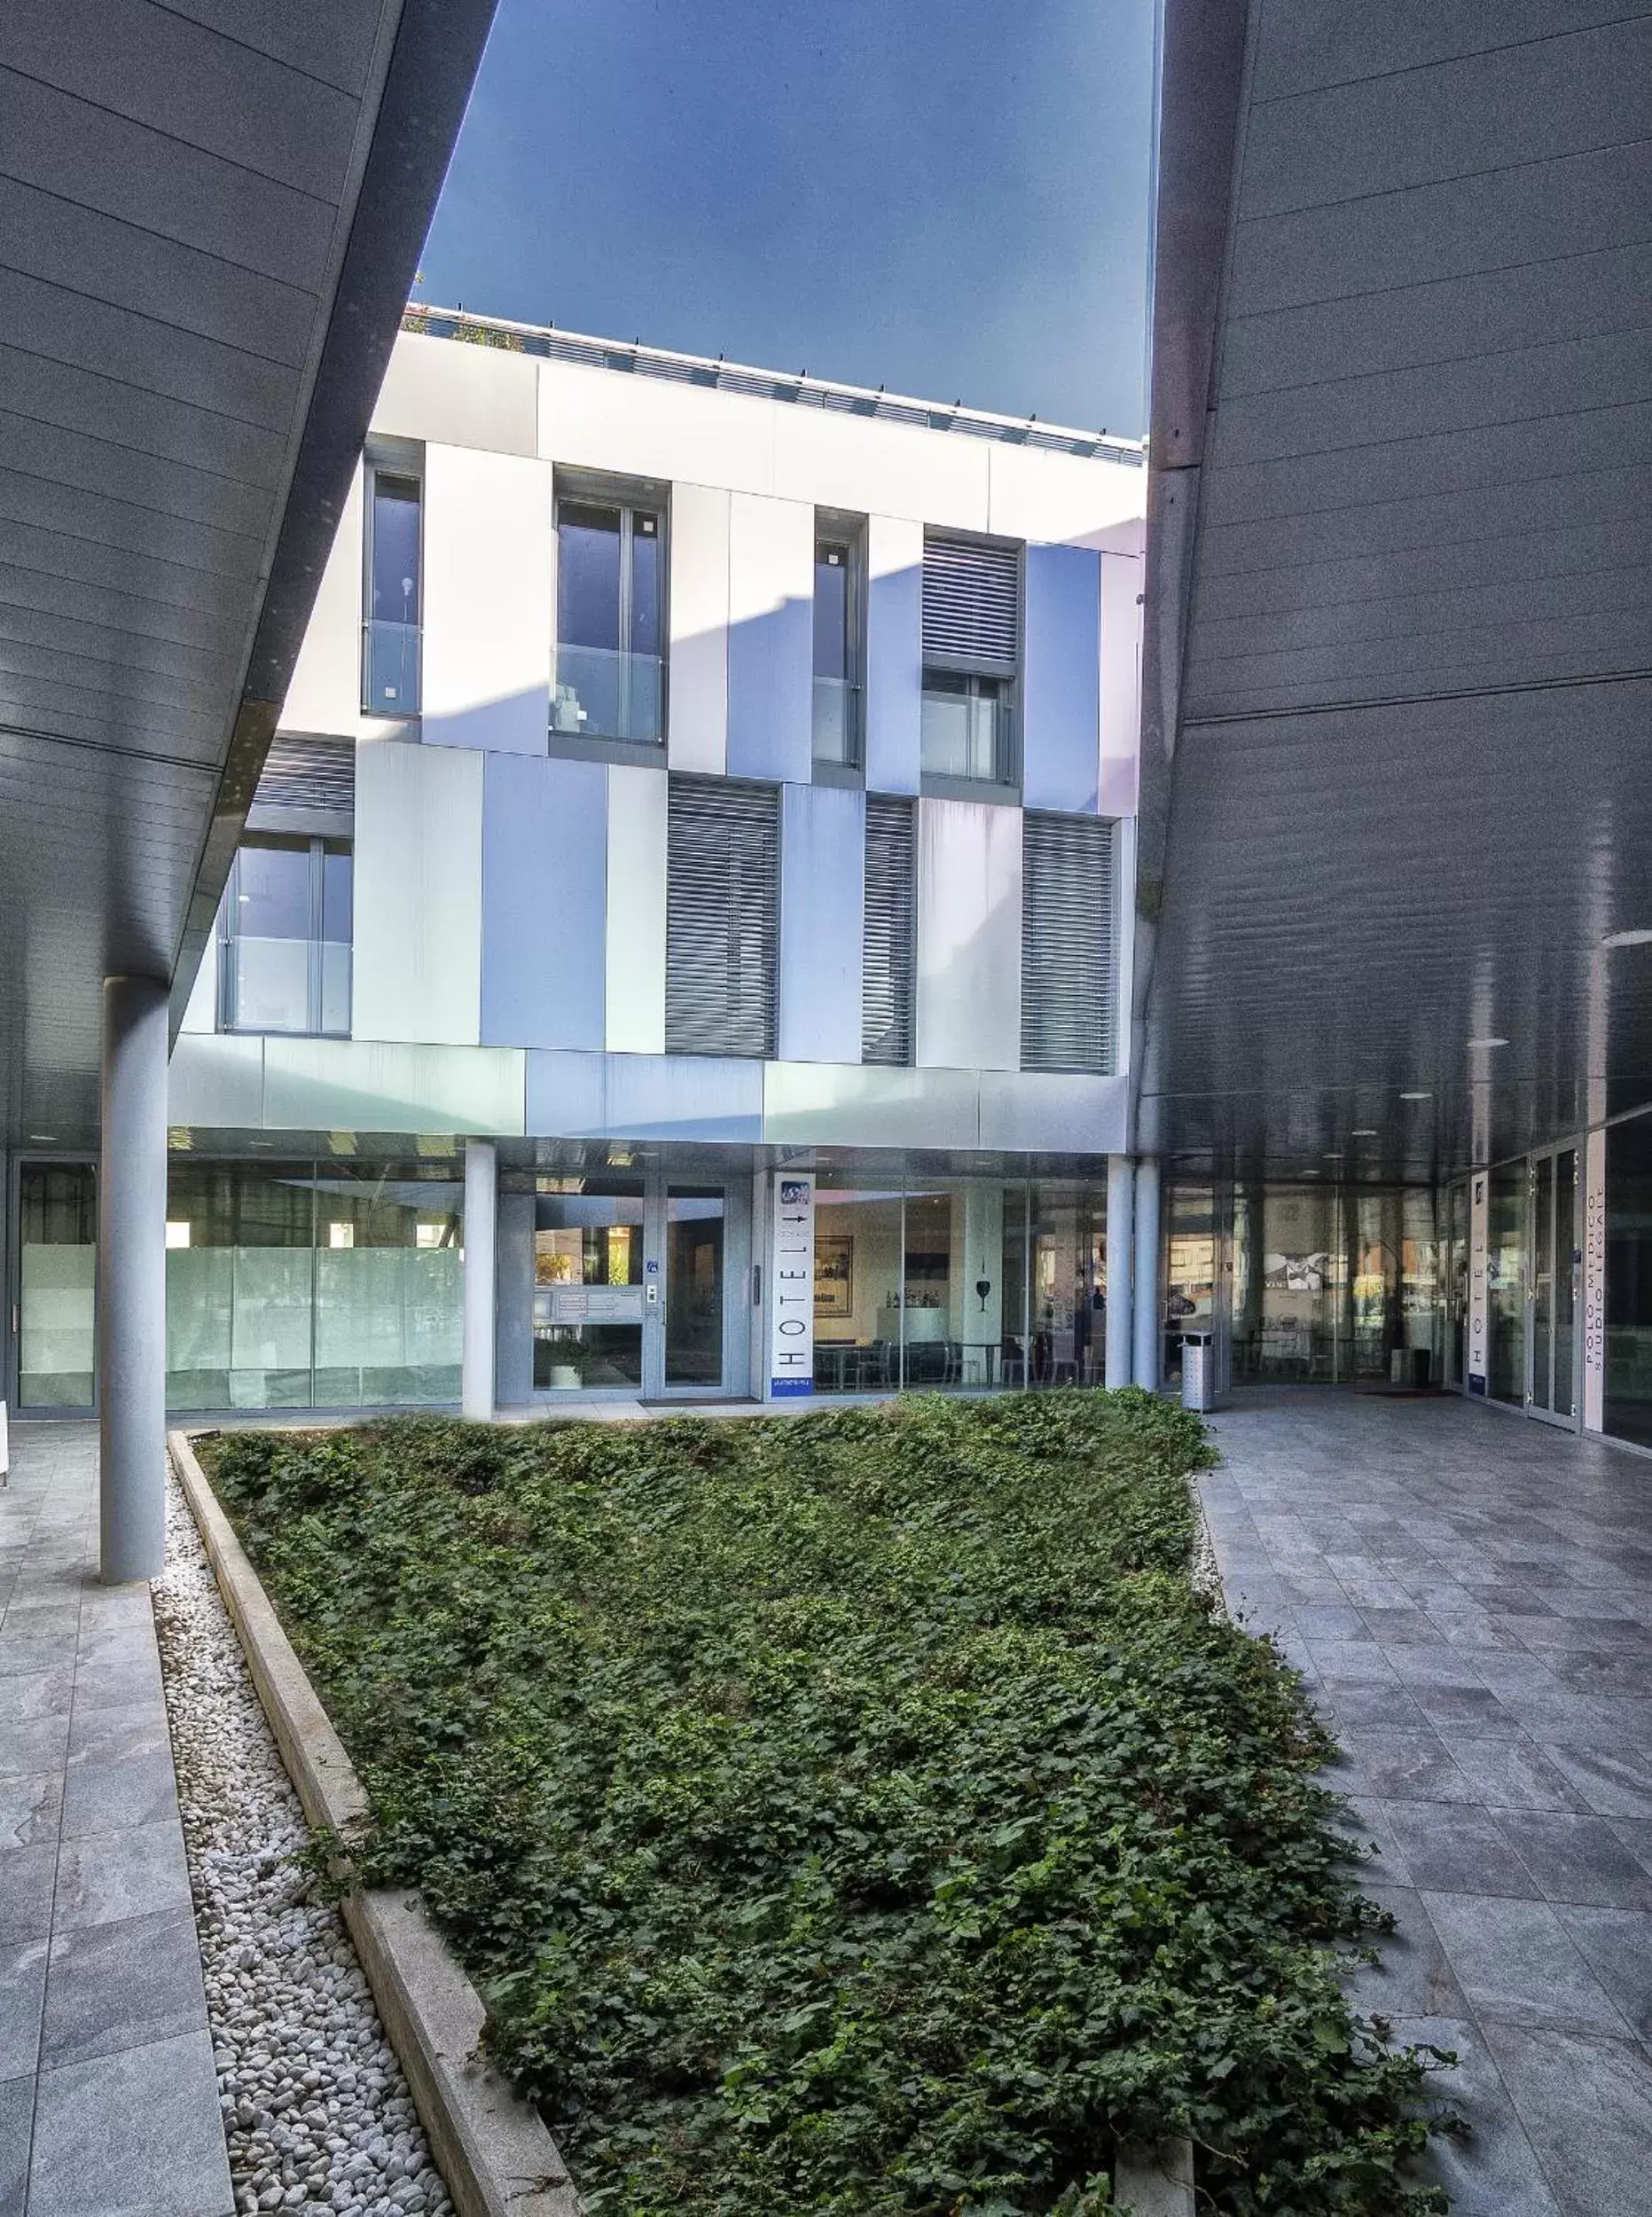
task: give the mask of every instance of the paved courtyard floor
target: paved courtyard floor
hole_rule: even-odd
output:
[[[1357,1981],[1358,2005],[1390,2016],[1400,2038],[1457,2049],[1460,2063],[1445,2083],[1476,2129],[1466,2143],[1439,2143],[1432,2162],[1461,2217],[1648,2217],[1652,2196],[1652,1461],[1456,1398],[1393,1399],[1309,1389],[1241,1392],[1211,1422],[1223,1462],[1202,1484],[1226,1595],[1253,1631],[1271,1630],[1307,1678],[1345,1756],[1328,1780],[1351,1798],[1360,1834],[1381,1847],[1365,1884],[1399,1920],[1382,1966]]]
[[[228,2217],[233,2206],[148,1587],[106,1588],[97,1584],[96,1429],[86,1424],[13,1425],[10,1485],[0,1490],[0,2217]]]

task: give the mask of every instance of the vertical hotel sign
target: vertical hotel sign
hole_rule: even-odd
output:
[[[811,1395],[814,1383],[814,1246],[815,1179],[789,1172],[774,1176],[771,1244],[770,1395],[772,1398]]]
[[[1488,1262],[1488,1182],[1486,1171],[1476,1171],[1471,1179],[1469,1228],[1467,1385],[1469,1395],[1486,1396],[1489,1312]]]

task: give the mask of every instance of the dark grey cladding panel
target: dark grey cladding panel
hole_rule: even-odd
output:
[[[1243,222],[1235,235],[1229,311],[1235,317],[1296,304],[1372,294],[1437,278],[1504,270],[1603,248],[1641,244],[1646,236],[1644,212],[1652,186],[1652,144],[1642,140],[1413,189]]]
[[[0,66],[0,138],[10,170],[61,198],[142,225],[159,235],[225,258],[311,293],[325,278],[337,213],[327,202],[115,114],[94,109],[57,89]]]
[[[313,321],[313,300],[299,287],[152,231],[134,221],[37,190],[16,178],[0,176],[0,229],[9,268],[51,284],[67,265],[75,271],[80,294],[152,317],[156,302],[165,301],[171,328],[237,346],[255,331],[259,352],[271,362],[302,366]]]
[[[339,0],[236,0],[232,31],[237,43],[357,97],[363,93],[372,59],[376,21],[372,8],[339,4]],[[223,0],[167,0],[171,12],[213,29],[224,28]]]
[[[127,551],[115,544],[14,522],[0,513],[0,602],[49,610],[69,619],[101,623],[209,650],[223,647],[223,620],[242,604],[246,577],[224,577]]]
[[[1652,20],[1643,16],[1446,62],[1251,106],[1245,142],[1240,205],[1241,220],[1555,159],[1631,142],[1646,135],[1646,88],[1652,76]]]
[[[1430,599],[1481,586],[1552,579],[1578,581],[1593,573],[1616,573],[1652,565],[1652,486],[1642,481],[1638,505],[1622,519],[1562,529],[1543,529],[1540,516],[1527,520],[1533,527],[1497,535],[1471,534],[1443,544],[1401,546],[1379,554],[1336,560],[1314,555],[1268,567],[1216,568],[1207,561],[1200,580],[1201,645],[1222,624],[1293,616],[1299,611],[1390,608],[1413,597]]]
[[[1534,332],[1550,344],[1645,329],[1652,288],[1652,240],[1529,264],[1233,317],[1225,333],[1221,387],[1224,401],[1440,364],[1491,362],[1531,346]]]
[[[1261,102],[1359,79],[1384,76],[1617,20],[1625,13],[1624,0],[1382,0],[1382,4],[1343,6],[1264,5],[1258,12],[1259,33],[1253,79],[1253,100]]]
[[[21,604],[12,597],[4,571],[0,570],[0,637],[12,646],[71,662],[106,663],[121,671],[139,674],[145,683],[159,679],[162,693],[176,686],[186,702],[203,687],[214,693],[239,675],[239,658],[224,641],[210,646],[173,639],[149,624],[121,623],[109,608],[69,613],[65,606],[72,593],[60,587],[51,607]],[[20,578],[17,589],[27,590],[39,581]],[[9,668],[24,667],[7,659]],[[50,675],[50,658],[43,666]]]
[[[269,493],[254,484],[233,482],[207,472],[118,442],[76,432],[61,424],[21,417],[0,406],[0,480],[13,471],[49,487],[62,484],[72,497],[76,492],[109,498],[140,511],[154,511],[163,534],[169,519],[192,526],[183,536],[188,544],[194,527],[247,539],[261,549],[269,507]]]
[[[216,477],[272,492],[278,482],[286,457],[284,441],[278,433],[149,390],[125,377],[59,359],[46,359],[0,341],[0,407],[25,418],[205,470]]]

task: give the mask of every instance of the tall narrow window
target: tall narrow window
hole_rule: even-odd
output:
[[[923,564],[922,635],[924,664],[920,764],[926,777],[979,783],[1006,783],[1014,781],[1014,708],[1019,660],[1022,549],[1015,544],[959,539],[926,532]]]
[[[914,835],[912,803],[905,800],[872,795],[866,804],[863,995],[863,1061],[904,1066],[912,1061],[914,953]]]
[[[864,596],[864,523],[824,514],[818,518],[813,600],[813,760],[818,764],[852,770],[862,762]]]
[[[1114,826],[1088,816],[1027,813],[1023,820],[1023,872],[1022,1061],[1023,1069],[1108,1074],[1115,1068]]]
[[[369,465],[367,486],[367,537],[363,665],[363,707],[367,713],[411,717],[419,710],[421,568],[421,487],[417,476]]]
[[[349,1032],[353,860],[348,843],[317,838],[271,837],[247,840],[237,853],[222,910],[220,1024],[226,1030],[341,1036]]]
[[[669,796],[666,1044],[668,1053],[767,1057],[774,1052],[779,884],[779,796],[777,789],[708,779],[672,779]]]
[[[558,565],[556,661],[551,723],[553,733],[656,745],[663,737],[664,517],[659,507],[563,497],[558,503]]]

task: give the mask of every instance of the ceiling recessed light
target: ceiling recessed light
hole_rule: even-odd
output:
[[[1430,1100],[1434,1097],[1429,1091],[1406,1091],[1399,1093],[1399,1099],[1405,1101],[1418,1102]]]
[[[1304,1171],[1301,1174],[1305,1178],[1317,1178],[1321,1175],[1320,1171],[1313,1167]]]
[[[33,1132],[29,1134],[30,1141],[37,1143],[54,1143],[56,1135],[43,1132]]]
[[[1625,948],[1652,944],[1652,928],[1632,928],[1614,931],[1604,936],[1601,942],[1601,947],[1609,949]]]
[[[1494,1036],[1484,1036],[1468,1039],[1467,1043],[1470,1049],[1491,1049],[1504,1047],[1509,1044],[1507,1038]]]
[[[1328,1161],[1341,1161],[1345,1158],[1341,1151],[1327,1150],[1324,1158]]]
[[[1357,1128],[1352,1131],[1350,1136],[1356,1139],[1367,1139],[1378,1136],[1377,1131],[1374,1128]]]

